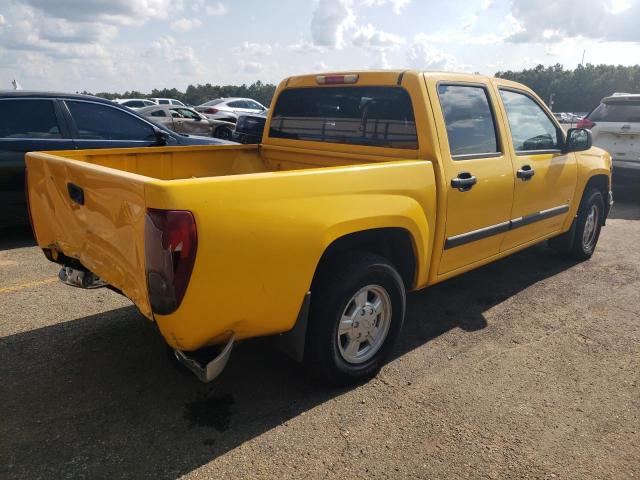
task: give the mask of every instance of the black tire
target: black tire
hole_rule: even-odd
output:
[[[574,222],[569,232],[549,240],[550,247],[567,257],[578,260],[588,260],[593,254],[598,241],[604,217],[605,207],[604,199],[601,191],[594,188],[589,188],[584,194],[579,208],[578,215]],[[587,229],[591,233],[584,234]],[[593,231],[590,227],[593,221]]]
[[[362,252],[353,252],[349,255],[340,257],[331,262],[331,267],[324,269],[314,283],[311,295],[311,304],[303,366],[311,375],[323,382],[334,385],[347,385],[361,382],[369,379],[376,375],[390,353],[404,322],[406,295],[402,278],[388,260],[380,256]],[[354,295],[366,287],[372,287],[385,296],[379,289],[386,292],[385,302],[390,308],[385,335],[376,348],[365,339],[363,351],[368,348],[371,357],[358,363],[352,363],[345,360],[343,337],[338,337],[338,328],[340,320],[348,308],[360,310],[355,304]],[[383,314],[377,315],[370,310],[369,325],[381,324]],[[374,294],[365,293],[366,298],[375,298],[366,295]],[[355,320],[352,325],[358,326]]]
[[[220,126],[215,129],[213,133],[213,137],[220,139],[227,140],[231,140],[232,135],[232,131],[229,127],[225,126]]]

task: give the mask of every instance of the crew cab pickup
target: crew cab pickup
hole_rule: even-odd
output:
[[[294,76],[280,83],[267,119],[261,144],[42,152],[27,154],[28,200],[35,235],[47,258],[62,265],[60,278],[71,285],[88,288],[105,285],[126,295],[146,317],[155,322],[178,360],[207,382],[223,369],[234,342],[257,336],[277,336],[277,343],[319,379],[341,385],[375,376],[391,349],[404,321],[406,292],[421,289],[549,239],[553,248],[578,260],[587,260],[593,253],[611,204],[611,156],[591,144],[591,132],[574,128],[565,133],[545,104],[527,87],[510,81],[473,75],[408,71],[365,72]],[[198,354],[209,345],[220,345],[220,353],[205,359]]]

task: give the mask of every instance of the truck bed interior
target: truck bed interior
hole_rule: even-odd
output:
[[[343,166],[372,163],[372,156],[319,151],[314,152],[307,149],[303,151],[293,148],[271,146],[243,145],[222,145],[218,146],[205,146],[162,148],[91,150],[48,152],[54,155],[163,180],[171,180],[248,174],[324,167]],[[382,162],[401,160],[401,158],[380,156],[377,161]]]

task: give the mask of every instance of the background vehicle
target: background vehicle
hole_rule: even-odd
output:
[[[258,113],[266,110],[266,107],[254,100],[246,98],[221,98],[212,100],[195,107],[196,110],[212,118],[217,119],[231,121],[235,123],[239,115],[245,113]]]
[[[244,144],[257,144],[261,142],[266,121],[267,115],[266,109],[264,112],[253,114],[247,114],[239,116],[232,134],[231,140]]]
[[[556,250],[579,261],[592,256],[610,205],[610,156],[592,145],[590,131],[572,128],[566,134],[540,99],[530,89],[514,82],[472,75],[409,71],[366,72],[292,76],[279,85],[261,144],[79,152],[31,153],[27,155],[29,197],[36,238],[48,258],[62,265],[61,279],[80,288],[107,283],[127,295],[147,318],[153,319],[178,360],[208,382],[221,371],[236,340],[276,334],[281,347],[321,380],[341,384],[359,382],[376,374],[392,349],[403,323],[406,291],[424,288],[548,239]],[[203,363],[189,352],[214,344],[225,345],[220,355]]]
[[[166,98],[159,98],[153,97],[155,98],[149,98],[151,101],[159,105],[169,105],[180,106],[184,106],[186,105],[182,102],[176,99]]]
[[[24,156],[26,152],[33,151],[154,146],[163,145],[209,145],[226,143],[216,139],[184,136],[163,127],[151,123],[133,110],[104,99],[85,95],[19,91],[0,92],[0,181],[0,226],[27,223],[27,213],[25,201]]]
[[[129,108],[135,109],[154,105],[153,101],[146,99],[115,99],[114,102]]]
[[[204,115],[188,107],[168,106],[156,105],[139,109],[139,113],[153,121],[179,133],[198,135],[211,136],[227,140],[231,138],[231,134],[234,123],[210,119]]]
[[[640,94],[634,94],[616,93],[611,96],[603,98],[600,104],[583,119],[578,122],[577,127],[591,129],[594,144],[608,151],[613,159],[613,166],[617,177],[623,177],[640,179]]]

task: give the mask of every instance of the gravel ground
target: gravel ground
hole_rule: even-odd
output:
[[[540,245],[408,297],[408,317],[393,359],[375,379],[357,388],[334,390],[312,384],[294,363],[278,352],[267,338],[238,344],[223,375],[206,386],[171,366],[156,328],[139,314],[127,300],[108,290],[80,291],[56,282],[57,266],[46,261],[24,231],[4,231],[0,236],[0,478],[154,478],[449,478],[624,479],[640,477],[640,194],[637,186],[617,191],[617,202],[592,260],[580,264],[560,259]]]

